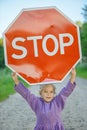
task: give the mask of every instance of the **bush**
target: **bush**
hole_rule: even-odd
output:
[[[83,63],[79,63],[77,67],[77,76],[83,78],[87,79],[87,62],[81,62]]]
[[[0,45],[0,68],[4,68],[5,66],[4,57],[4,53],[3,46]]]

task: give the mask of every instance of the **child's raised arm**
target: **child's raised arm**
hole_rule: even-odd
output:
[[[13,72],[12,74],[12,78],[15,84],[18,85],[19,83],[18,77],[16,73],[17,72]]]
[[[73,84],[75,82],[76,76],[76,69],[74,67],[71,72],[70,82]]]

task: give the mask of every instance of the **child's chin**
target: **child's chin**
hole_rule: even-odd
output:
[[[51,102],[51,98],[50,100],[46,100],[46,102]]]

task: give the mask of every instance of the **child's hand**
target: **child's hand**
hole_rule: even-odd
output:
[[[75,82],[76,74],[76,69],[74,67],[71,72],[71,76],[70,79],[71,83],[74,83]]]
[[[12,78],[16,85],[20,84],[19,83],[18,77],[16,73],[14,71],[12,74]]]

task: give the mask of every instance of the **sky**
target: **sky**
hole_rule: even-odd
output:
[[[74,22],[79,21],[83,22],[84,20],[84,19],[81,13],[82,13],[82,7],[83,9],[84,5],[87,5],[87,0],[72,0],[74,1],[70,0],[0,0],[0,37],[3,37],[3,34],[4,32],[7,28],[12,22],[15,18],[21,11],[24,8],[33,8],[40,7],[55,6],[60,10]]]

